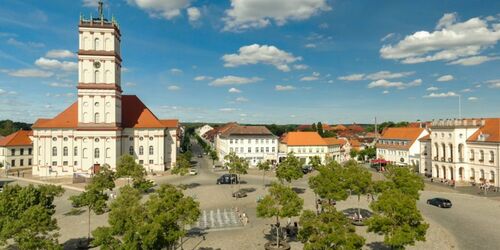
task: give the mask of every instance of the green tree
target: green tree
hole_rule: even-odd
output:
[[[74,207],[87,207],[88,213],[88,238],[90,241],[91,225],[91,211],[98,215],[106,212],[107,206],[106,202],[109,198],[105,191],[108,190],[112,190],[115,186],[115,176],[114,172],[110,169],[108,165],[103,165],[100,169],[98,173],[93,176],[91,181],[85,188],[85,192],[83,192],[78,195],[71,196],[70,199]]]
[[[374,211],[374,215],[367,220],[368,231],[378,233],[384,235],[384,243],[394,249],[403,249],[407,245],[414,245],[416,241],[425,241],[425,236],[429,225],[423,221],[423,219],[416,205],[416,200],[411,196],[398,189],[388,189],[382,193],[376,201],[370,204],[370,208]]]
[[[51,216],[53,216],[55,212],[54,198],[62,195],[64,191],[60,186],[44,185],[36,187],[32,185],[24,187],[17,185],[6,185],[0,195],[0,246],[11,245],[17,249],[62,249],[57,240],[58,232],[57,220]]]
[[[419,198],[419,191],[423,190],[425,185],[422,178],[418,175],[410,170],[410,168],[404,167],[392,166],[388,166],[387,169],[386,176],[390,181],[387,185],[400,190],[405,194],[409,195],[416,200],[420,199]]]
[[[309,157],[309,162],[313,169],[317,170],[320,166],[322,166],[321,158],[318,156],[317,155]]]
[[[219,158],[217,152],[215,150],[211,150],[209,154],[211,155],[209,155],[212,161],[212,165],[216,164],[215,163],[215,161],[219,160]]]
[[[266,161],[268,160],[264,161],[260,161],[257,166],[259,170],[263,172],[263,185],[265,189],[265,176],[266,172],[270,170],[271,169],[271,165],[270,161]]]
[[[360,206],[359,206],[361,195],[364,195],[370,192],[372,187],[371,173],[365,168],[356,163],[354,164],[350,164],[346,166],[344,171],[345,175],[344,179],[346,183],[345,184],[348,189],[353,193],[357,195],[358,201],[358,214],[360,214]]]
[[[365,243],[365,239],[355,233],[355,228],[342,212],[336,211],[335,207],[327,205],[322,213],[317,214],[309,210],[303,212],[300,218],[300,222],[301,228],[298,237],[304,244],[304,250],[333,249],[361,249]]]
[[[311,126],[312,131],[317,131],[317,127],[315,123],[314,122]]]
[[[302,165],[300,161],[292,152],[288,153],[286,158],[280,163],[279,164],[276,170],[276,176],[280,181],[282,184],[284,180],[290,184],[294,180],[295,180],[299,179],[303,177]]]
[[[318,122],[316,127],[317,129],[318,134],[323,137],[324,133],[322,123],[320,122]]]
[[[356,159],[357,156],[359,152],[357,152],[359,151],[355,149],[351,149],[349,153],[349,154],[351,158],[352,159]]]
[[[116,171],[116,178],[125,177],[133,179],[133,187],[145,192],[154,186],[152,181],[146,179],[146,175],[147,175],[146,171],[142,165],[138,164],[135,160],[131,155],[125,154],[119,160],[117,164]]]
[[[141,203],[141,196],[139,191],[127,186],[120,189],[120,194],[116,200],[111,204],[111,210],[108,221],[109,227],[100,227],[93,231],[94,240],[93,243],[103,249],[172,249],[176,246],[178,241],[186,234],[185,225],[193,224],[200,217],[199,203],[195,201],[190,197],[185,197],[181,190],[176,188],[172,185],[164,184],[154,193],[150,197],[145,203]]]
[[[190,170],[191,165],[190,161],[185,156],[181,154],[182,155],[178,156],[175,166],[171,171],[172,174],[182,176],[180,177],[184,176],[189,173],[189,168]]]
[[[279,183],[274,182],[269,189],[269,193],[261,200],[257,206],[257,216],[263,218],[275,218],[278,226],[280,218],[284,218],[289,217],[298,216],[303,207],[303,199],[298,196],[291,188]],[[279,227],[276,231],[277,235],[276,240],[276,246],[280,246]]]
[[[248,173],[249,164],[248,163],[245,158],[239,157],[237,156],[235,152],[232,152],[227,155],[224,158],[226,162],[225,165],[229,170],[229,173],[234,174],[236,174],[238,178],[238,182],[239,188],[237,189],[240,189],[241,185],[241,181],[240,176]]]
[[[345,169],[338,163],[333,161],[324,166],[318,168],[318,174],[309,178],[309,185],[318,196],[323,199],[327,199],[330,203],[333,201],[339,201],[348,199],[349,194],[347,190]]]

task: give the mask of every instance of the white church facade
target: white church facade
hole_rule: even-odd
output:
[[[78,77],[78,98],[76,102],[52,119],[38,119],[33,125],[33,175],[46,176],[53,176],[72,175],[76,173],[85,173],[90,174],[104,164],[110,165],[112,169],[116,169],[116,163],[123,154],[130,154],[149,171],[163,171],[174,166],[177,152],[177,136],[178,120],[161,120],[154,115],[136,95],[122,95],[121,82],[121,67],[122,61],[120,48],[121,36],[119,27],[114,20],[109,21],[103,17],[101,6],[99,18],[87,19],[81,18],[79,24]]]

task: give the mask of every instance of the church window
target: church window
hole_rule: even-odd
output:
[[[101,140],[99,138],[95,138],[95,142],[99,142]]]
[[[100,39],[99,38],[95,38],[94,41],[94,49],[96,50],[100,49]]]
[[[63,138],[64,141],[68,141],[68,138],[66,137]]]
[[[99,113],[95,113],[95,123],[100,123],[100,114]]]
[[[68,147],[64,147],[63,150],[63,156],[68,156]]]
[[[87,158],[88,156],[87,150],[85,147],[83,150],[83,158]]]
[[[95,148],[94,154],[94,158],[100,158],[100,152],[99,148]]]
[[[140,141],[144,141],[142,140],[145,138],[141,137],[139,139]]]
[[[100,103],[99,102],[95,102],[94,106],[95,105],[97,107],[99,107]]]
[[[94,73],[94,77],[95,83],[97,83],[101,82],[100,76],[100,72],[99,70],[95,70]]]
[[[74,147],[74,154],[72,155],[77,156],[78,154],[78,147]]]
[[[152,141],[153,141],[153,137],[149,137],[149,140]]]
[[[57,147],[53,147],[52,150],[52,156],[57,156]]]
[[[52,139],[53,141],[57,141],[57,137],[53,137]]]
[[[110,122],[110,114],[108,111],[105,115],[105,122],[108,123]]]
[[[83,114],[83,122],[86,123],[87,123],[89,118],[88,119],[88,114],[89,113],[85,112]]]
[[[139,155],[143,155],[144,154],[144,150],[143,146],[140,146],[139,149]]]
[[[133,141],[134,137],[133,139],[133,136],[130,136],[129,139],[129,141]]]
[[[105,151],[106,157],[106,158],[110,158],[111,156],[111,149],[110,148],[106,148],[106,153]]]
[[[154,147],[153,146],[149,146],[149,155],[153,155],[154,153]]]

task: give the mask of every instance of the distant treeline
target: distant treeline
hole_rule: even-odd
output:
[[[31,124],[20,122],[14,122],[10,120],[1,120],[0,123],[0,135],[2,136],[6,136],[21,129],[26,130],[31,130]]]

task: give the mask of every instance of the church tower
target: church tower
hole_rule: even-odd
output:
[[[78,127],[90,129],[96,128],[103,129],[109,128],[114,129],[121,127],[121,65],[122,61],[121,57],[120,46],[121,35],[117,22],[113,19],[109,20],[103,16],[103,3],[99,0],[98,16],[88,18],[80,17],[79,26],[78,74]]]

